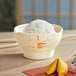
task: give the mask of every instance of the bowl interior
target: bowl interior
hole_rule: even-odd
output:
[[[57,25],[54,24],[54,28],[57,33],[60,33],[58,32],[63,31],[63,28],[61,26]]]

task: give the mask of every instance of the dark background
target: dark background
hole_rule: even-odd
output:
[[[13,31],[13,27],[16,26],[16,17],[15,14],[16,16],[15,12],[16,14],[15,4],[15,0],[0,0],[0,31]]]

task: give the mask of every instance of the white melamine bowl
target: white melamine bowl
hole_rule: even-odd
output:
[[[27,34],[23,33],[23,32],[25,28],[28,24],[23,24],[16,26],[14,29],[14,33],[18,43],[21,48],[22,48],[24,57],[25,57],[33,59],[44,59],[53,57],[55,49],[59,43],[61,39],[63,32],[63,28],[61,26],[53,24],[54,26],[54,28],[57,33],[53,34],[41,34],[43,35],[35,34]]]

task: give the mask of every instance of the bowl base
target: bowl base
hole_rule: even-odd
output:
[[[23,56],[30,59],[43,59],[52,58],[54,54],[54,50],[46,52],[38,52],[40,51],[36,52],[23,53]]]

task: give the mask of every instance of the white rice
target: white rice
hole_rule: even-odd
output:
[[[27,27],[25,28],[24,33],[33,34],[50,34],[48,33],[52,34],[56,33],[54,29],[54,28],[53,24],[51,24],[44,20],[36,19],[38,20],[35,20],[29,23]]]

